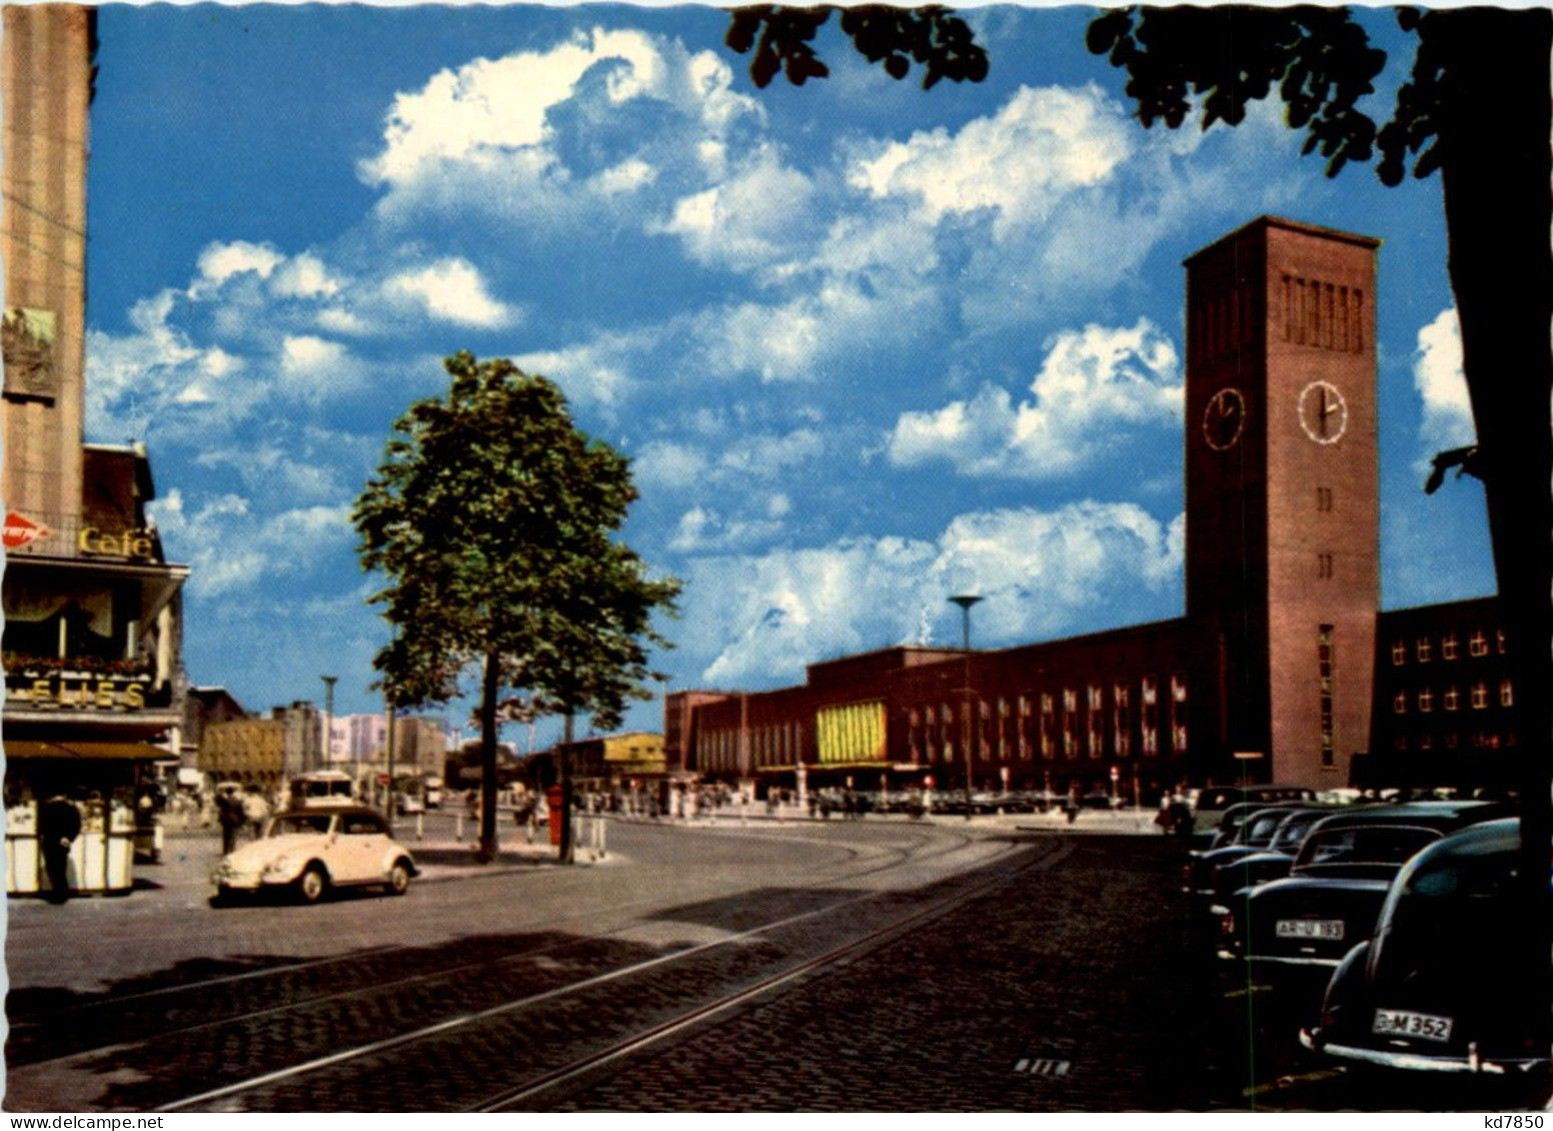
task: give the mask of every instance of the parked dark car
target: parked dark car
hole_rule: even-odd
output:
[[[1523,896],[1518,891],[1519,818],[1482,823],[1439,841],[1413,857],[1390,886],[1372,937],[1353,947],[1339,965],[1327,988],[1318,1023],[1300,1031],[1303,1046],[1335,1058],[1407,1070],[1454,1073],[1510,1074],[1548,1071],[1548,1048],[1532,1036],[1549,1004],[1527,1000],[1525,972],[1507,957],[1513,952],[1506,942],[1524,928]]]
[[[1211,913],[1218,915],[1225,914],[1233,897],[1238,893],[1287,876],[1305,838],[1317,822],[1341,810],[1332,805],[1288,810],[1265,847],[1235,856],[1214,867],[1209,885],[1212,900]]]
[[[1266,883],[1233,900],[1221,924],[1221,957],[1247,962],[1261,974],[1275,976],[1300,968],[1334,968],[1357,941],[1370,935],[1393,878],[1412,856],[1432,842],[1472,824],[1506,816],[1507,805],[1485,801],[1422,801],[1336,813],[1317,822],[1306,836],[1286,878]]]
[[[1200,830],[1193,824],[1191,847],[1193,853],[1205,852],[1234,843],[1244,822],[1253,814],[1268,806],[1271,802],[1239,802],[1224,811],[1212,827]]]
[[[1216,870],[1236,859],[1259,852],[1270,846],[1280,825],[1294,810],[1289,806],[1271,806],[1251,811],[1235,831],[1234,836],[1225,844],[1202,851],[1190,852],[1183,872],[1184,888],[1201,904],[1198,910],[1205,910],[1214,891],[1213,881]]]
[[[1206,832],[1214,827],[1227,809],[1242,803],[1257,803],[1259,807],[1286,802],[1310,802],[1316,800],[1316,792],[1305,786],[1275,784],[1249,785],[1207,786],[1198,791],[1193,807],[1194,831],[1198,833]]]

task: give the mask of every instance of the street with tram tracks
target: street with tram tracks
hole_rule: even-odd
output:
[[[1351,1075],[1300,1057],[1275,997],[1223,974],[1196,945],[1178,880],[1182,849],[1167,838],[1060,831],[1006,818],[999,821],[765,821],[674,824],[611,822],[608,856],[584,867],[529,863],[491,870],[450,869],[401,898],[351,895],[311,908],[274,903],[216,910],[202,900],[212,846],[198,836],[173,840],[156,882],[124,898],[12,905],[8,946],[11,986],[5,1108],[15,1111],[719,1110],[724,1111],[1479,1109],[1486,1098],[1460,1088],[1420,1092],[1413,1082]]]

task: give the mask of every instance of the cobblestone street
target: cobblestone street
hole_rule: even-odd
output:
[[[611,867],[532,867],[420,886],[405,899],[343,899],[322,907],[215,911],[160,891],[63,909],[102,924],[119,915],[125,965],[139,952],[141,972],[84,994],[45,974],[12,989],[6,1108],[20,1110],[458,1110],[488,1106],[581,1111],[945,1111],[1480,1110],[1536,1102],[1530,1098],[1340,1072],[1297,1053],[1289,1003],[1230,978],[1194,936],[1179,883],[1182,846],[1167,838],[948,821],[930,825],[863,821],[741,827],[619,826]],[[166,926],[147,910],[161,897],[189,940],[205,939],[206,957],[159,964],[154,939]],[[28,907],[9,946],[38,946],[67,925],[58,908]],[[651,892],[639,887],[646,865],[676,869],[677,883]],[[265,954],[249,949],[259,927],[287,924]]]
[[[1173,844],[1141,837],[1073,837],[1024,875],[1025,882],[776,999],[571,1098],[574,1109],[1085,1111],[1199,1109],[1210,1103],[1203,1063],[1206,1015],[1178,968],[1186,942],[1182,922],[1168,897],[1180,868]]]

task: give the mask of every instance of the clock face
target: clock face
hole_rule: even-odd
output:
[[[1246,411],[1244,399],[1239,391],[1231,387],[1226,387],[1215,393],[1210,399],[1206,407],[1203,420],[1203,431],[1206,443],[1215,450],[1226,451],[1238,441],[1244,426]]]
[[[1324,380],[1316,380],[1307,385],[1300,393],[1298,404],[1298,418],[1303,431],[1313,441],[1319,444],[1332,444],[1344,434],[1348,421],[1348,410],[1345,400],[1334,385]]]

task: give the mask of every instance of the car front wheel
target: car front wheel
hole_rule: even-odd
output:
[[[319,864],[312,864],[302,873],[297,882],[297,892],[302,901],[310,904],[320,901],[328,890],[328,878]]]
[[[403,895],[407,892],[411,879],[410,867],[406,861],[400,860],[395,862],[389,874],[388,885],[389,892],[394,895]]]

